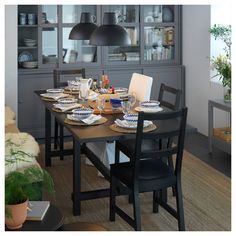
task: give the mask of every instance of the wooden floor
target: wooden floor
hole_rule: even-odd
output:
[[[184,156],[182,178],[183,193],[186,230],[193,231],[222,231],[231,230],[231,180],[226,176],[187,152],[185,152]],[[65,223],[70,223],[79,221],[84,222],[97,223],[104,226],[110,230],[115,231],[129,231],[133,229],[117,215],[115,223],[109,221],[109,198],[84,201],[82,203],[82,212],[81,216],[73,216],[72,211],[72,203],[70,197],[72,190],[72,157],[66,157],[65,161],[60,161],[58,157],[52,160],[52,167],[46,168],[54,178],[55,183],[56,193],[54,197],[49,197],[52,203],[59,207],[65,217]],[[148,231],[174,231],[178,229],[176,220],[163,209],[161,207],[158,214],[152,213],[152,196],[149,192],[144,194],[140,194],[141,204],[142,229]],[[96,168],[83,164],[82,173],[82,190],[87,190],[109,186],[107,182],[102,178],[97,176]],[[128,204],[126,195],[118,198],[118,204],[132,216],[132,205]],[[168,193],[168,202],[175,206],[175,198],[171,195],[171,189]],[[40,163],[44,166],[43,162],[44,146],[41,144],[41,152]]]
[[[196,132],[192,133],[188,133],[186,134],[185,143],[185,149],[189,152],[191,153],[198,158],[222,173],[229,177],[231,177],[231,155],[228,154],[222,151],[216,147],[214,145],[213,149],[213,153],[209,153],[208,144],[208,137]]]

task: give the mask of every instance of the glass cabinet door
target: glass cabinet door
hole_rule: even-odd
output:
[[[127,63],[128,61],[132,63],[139,63],[140,59],[140,50],[139,27],[139,7],[135,5],[110,5],[104,7],[104,12],[115,12],[117,17],[117,20],[118,24],[125,28],[131,40],[131,45],[125,46],[108,46],[105,55],[105,60],[107,64],[111,64],[120,63],[122,62]]]
[[[42,40],[42,64],[46,66],[50,66],[52,64],[57,64],[58,62],[58,6],[56,5],[42,5],[41,14],[41,24],[39,24],[43,27],[41,28]]]
[[[86,63],[92,63],[97,62],[97,47],[93,45],[89,45],[89,40],[70,40],[69,35],[74,25],[78,24],[80,21],[80,17],[82,12],[90,12],[93,23],[97,24],[97,5],[62,5],[62,37],[63,59],[63,64]]]
[[[175,60],[176,56],[175,37],[176,33],[175,16],[175,7],[172,5],[146,5],[142,7],[141,16],[143,28],[143,43],[144,41],[143,50],[143,56],[142,61],[147,63],[154,62],[152,63],[159,62],[164,62],[168,60]]]

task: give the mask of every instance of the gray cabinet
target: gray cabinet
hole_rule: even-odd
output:
[[[175,5],[18,5],[19,18],[21,13],[32,14],[36,15],[36,19],[35,24],[31,25],[27,23],[22,25],[19,19],[18,32],[18,50],[19,56],[23,51],[22,60],[33,60],[38,62],[36,68],[23,68],[21,63],[18,70],[18,89],[19,107],[18,112],[19,128],[23,131],[29,132],[38,138],[44,137],[44,112],[40,103],[34,93],[35,90],[51,88],[53,85],[53,69],[56,68],[72,69],[85,67],[86,71],[86,77],[90,77],[99,80],[102,74],[108,74],[110,81],[113,86],[117,86],[128,87],[133,72],[145,74],[153,77],[153,83],[151,97],[157,99],[161,82],[177,88],[181,88],[182,92],[181,104],[185,106],[185,94],[184,69],[181,63],[181,6]],[[101,25],[104,11],[112,11],[117,13],[119,24],[125,27],[131,39],[131,45],[127,47],[96,47],[89,45],[87,40],[80,41],[68,40],[68,36],[72,27],[80,21],[80,13],[88,10],[94,17],[95,24]],[[36,40],[35,46],[30,46],[25,45],[26,39],[31,39]],[[68,77],[63,80],[67,81]]]
[[[181,103],[180,101],[181,106],[185,106],[185,86],[184,71],[184,67],[182,66],[162,66],[164,67],[154,68],[144,68],[143,70],[143,74],[153,77],[153,82],[151,96],[152,99],[157,99],[158,97],[159,92],[161,83],[163,83],[167,85],[181,90],[182,91],[181,98]]]

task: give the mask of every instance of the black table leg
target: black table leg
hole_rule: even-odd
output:
[[[47,166],[51,166],[51,113],[46,107],[45,112],[45,165]]]
[[[80,157],[81,151],[81,145],[77,139],[73,138],[74,153],[73,156],[73,215],[80,215],[81,213],[81,155]]]

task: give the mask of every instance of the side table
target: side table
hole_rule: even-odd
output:
[[[231,115],[231,103],[226,103],[222,100],[209,100],[208,103],[208,131],[209,149],[209,153],[212,153],[212,147],[215,146],[220,149],[230,154],[231,154],[231,142],[225,142],[225,141],[213,136],[213,109],[214,107],[225,111],[230,113]]]
[[[42,221],[25,221],[22,228],[20,229],[17,230],[19,231],[55,231],[59,229],[63,224],[64,217],[63,216],[57,207],[51,205],[47,211]],[[5,226],[5,230],[8,231],[10,230]]]

